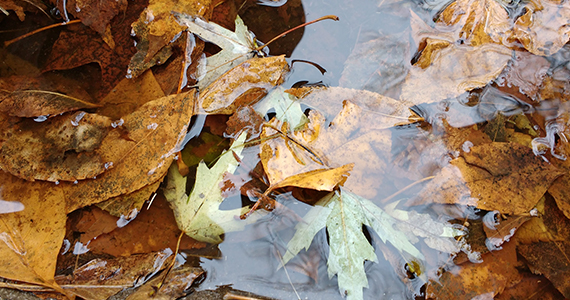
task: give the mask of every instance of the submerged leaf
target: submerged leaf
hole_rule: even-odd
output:
[[[330,251],[328,261],[328,267],[329,277],[338,275],[338,283],[341,293],[347,295],[347,299],[362,299],[362,288],[369,286],[364,269],[364,260],[377,261],[376,253],[362,232],[362,226],[366,225],[373,229],[383,241],[392,244],[406,259],[413,258],[423,260],[425,256],[411,243],[416,243],[419,237],[426,237],[425,241],[431,247],[447,253],[454,253],[462,249],[461,245],[454,238],[466,233],[445,222],[433,220],[429,215],[402,211],[392,210],[392,214],[399,216],[395,218],[377,206],[372,202],[341,187],[341,191],[330,194],[319,201],[296,227],[296,233],[288,244],[287,251],[283,257],[285,264],[303,249],[308,249],[316,233],[326,227],[329,237]]]
[[[224,152],[212,168],[208,168],[203,161],[198,166],[195,185],[189,197],[185,194],[186,186],[186,179],[180,175],[175,163],[169,168],[168,184],[165,190],[165,196],[172,206],[179,228],[189,236],[199,241],[218,244],[222,242],[221,235],[226,232],[242,230],[245,225],[256,221],[255,215],[245,220],[239,220],[239,216],[249,210],[244,208],[220,211],[219,206],[223,200],[221,185],[226,173],[232,174],[239,164],[234,155],[240,156],[247,133],[243,132],[232,144],[232,150]]]

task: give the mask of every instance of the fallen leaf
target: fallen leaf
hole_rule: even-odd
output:
[[[68,212],[87,205],[95,204],[119,195],[135,191],[164,177],[176,153],[180,151],[181,144],[187,132],[188,124],[192,115],[194,99],[194,90],[186,93],[164,97],[147,103],[131,114],[124,117],[120,127],[127,135],[123,139],[122,146],[130,148],[129,153],[117,161],[113,161],[113,167],[102,174],[94,180],[82,180],[78,184],[68,183],[63,183],[66,196]]]
[[[426,63],[430,67],[423,68],[413,65],[402,87],[400,99],[416,104],[437,102],[443,100],[456,97],[467,91],[484,86],[498,76],[511,58],[512,51],[501,45],[489,43],[474,47],[464,46],[428,39],[426,49],[435,48],[436,54]],[[446,43],[447,46],[440,45]]]
[[[542,98],[538,97],[538,92],[543,82],[547,75],[551,65],[548,60],[541,56],[533,55],[527,52],[519,51],[515,51],[515,56],[503,71],[503,74],[499,75],[496,81],[500,87],[507,87],[515,89],[519,92],[533,100],[537,101]]]
[[[286,178],[279,182],[271,183],[270,189],[275,189],[288,186],[292,186],[302,188],[312,189],[320,191],[332,191],[335,187],[344,182],[347,178],[354,165],[355,164],[348,164],[337,168],[329,169],[320,169],[294,175]]]
[[[269,93],[268,95],[255,105],[255,109],[261,116],[265,116],[272,108],[276,114],[275,117],[280,121],[289,123],[294,131],[306,123],[308,120],[301,107],[299,99],[292,95],[286,92],[284,88],[280,86],[278,86]]]
[[[62,189],[52,183],[44,182],[28,182],[1,171],[0,176],[2,184],[2,200],[18,206],[11,211],[1,212],[0,219],[0,276],[13,280],[21,281],[44,286],[52,288],[59,292],[66,294],[54,280],[56,268],[56,260],[60,250],[65,232],[65,223],[66,217],[64,197]]]
[[[3,141],[0,150],[0,164],[5,171],[27,180],[66,181],[75,181],[94,177],[102,173],[113,165],[109,162],[117,161],[128,151],[113,134],[108,134],[112,131],[110,119],[103,116],[81,112],[77,112],[55,117],[42,122],[36,122],[30,119],[9,119],[10,126],[5,128],[2,133]]]
[[[304,125],[302,129],[285,135],[288,131],[288,123],[282,123],[275,119],[264,126],[261,136],[261,161],[271,184],[275,184],[297,174],[340,166],[354,163],[354,168],[344,185],[348,189],[360,191],[370,198],[376,196],[376,189],[381,185],[386,163],[377,153],[385,153],[389,158],[390,146],[390,132],[383,130],[402,120],[399,114],[406,116],[407,111],[396,111],[394,115],[390,115],[391,110],[384,111],[368,111],[346,100],[342,110],[327,129],[324,116],[314,110],[310,111],[309,118],[310,122]],[[367,107],[385,107],[390,108],[391,103],[385,100],[389,103],[372,103]],[[338,100],[343,99],[340,92]],[[323,96],[332,94],[325,92]],[[336,102],[331,99],[331,105]]]
[[[136,45],[137,51],[132,57],[128,68],[130,76],[137,77],[152,66],[166,62],[172,53],[172,43],[180,37],[180,33],[184,30],[184,26],[177,23],[174,12],[183,13],[194,16],[208,16],[211,12],[211,1],[189,1],[165,2],[158,0],[150,0],[145,10],[141,13],[136,21],[132,23],[132,33],[139,39]]]
[[[202,70],[197,70],[198,87],[201,91],[219,78],[225,73],[244,62],[254,57],[254,50],[257,47],[255,37],[244,24],[241,18],[238,15],[235,20],[235,33],[215,23],[206,21],[198,17],[189,14],[173,13],[180,24],[187,27],[189,31],[198,36],[204,41],[214,43],[223,50],[207,58],[203,57],[204,62],[200,62],[204,65]]]
[[[158,195],[152,202],[151,207],[145,207],[133,215],[125,215],[119,219],[115,217],[110,221],[105,222],[110,229],[103,231],[99,230],[95,231],[89,227],[90,230],[83,230],[83,226],[79,227],[84,222],[83,218],[79,220],[75,230],[79,232],[84,232],[80,237],[79,242],[87,247],[91,254],[102,254],[116,256],[127,256],[139,253],[145,253],[159,251],[168,248],[175,250],[180,233],[172,212],[167,202],[162,195]],[[204,248],[206,244],[195,240],[187,236],[183,236],[180,242],[180,249],[185,250],[199,249]],[[99,210],[100,214],[106,214],[106,216],[101,218],[109,219],[110,215]]]
[[[414,203],[436,203],[474,205],[481,209],[492,211],[497,210],[504,214],[526,214],[535,206],[546,191],[551,182],[561,175],[560,171],[540,158],[534,155],[532,149],[513,143],[491,143],[471,147],[469,152],[465,152],[463,156],[453,160],[437,174],[433,181],[427,184]]]
[[[91,102],[89,95],[84,91],[76,90],[74,91],[64,85],[64,82],[54,82],[44,77],[39,77],[33,78],[21,76],[12,76],[12,77],[1,79],[0,84],[3,88],[0,92],[0,111],[12,116],[31,118],[29,117],[52,116],[80,109],[84,109],[100,107],[100,105]],[[67,94],[62,91],[62,89],[72,93]]]
[[[131,193],[120,195],[109,199],[103,202],[96,204],[96,206],[106,211],[110,214],[116,217],[120,217],[122,216],[126,217],[130,215],[135,210],[140,212],[145,202],[149,200],[155,193],[158,189],[162,181],[163,180],[159,180]]]
[[[384,211],[368,200],[341,188],[340,192],[332,193],[320,200],[305,216],[303,222],[299,222],[296,227],[296,232],[292,239],[288,242],[287,251],[282,257],[285,264],[303,249],[308,249],[316,233],[326,226],[329,239],[328,273],[330,277],[337,275],[339,288],[342,295],[347,295],[347,299],[363,299],[362,288],[368,287],[368,282],[364,268],[364,260],[377,261],[377,257],[372,247],[362,231],[363,224],[373,229],[384,243],[389,242],[397,249],[406,260],[423,260],[424,256],[412,243],[418,242],[418,236],[427,237],[428,244],[442,251],[458,251],[462,248],[454,237],[465,234],[463,231],[453,228],[451,224],[433,220],[429,215],[412,215],[404,211],[392,210],[396,218]],[[427,222],[426,226],[418,225]]]
[[[483,219],[484,221],[484,226],[483,227],[486,234],[487,238],[485,242],[489,250],[498,250],[502,249],[501,245],[509,240],[515,233],[520,226],[532,218],[529,216],[516,216],[506,217],[506,219],[501,218],[497,210],[492,212],[488,212]],[[491,218],[490,222],[485,222],[487,218]]]
[[[516,241],[512,241],[503,245],[504,249],[483,256],[483,263],[469,263],[462,265],[461,268],[453,272],[446,272],[440,277],[438,281],[431,280],[427,286],[426,295],[428,299],[472,299],[478,297],[482,299],[491,299],[496,295],[500,293],[507,287],[516,283],[521,278],[517,269]]]
[[[140,286],[147,281],[157,273],[166,267],[165,263],[168,258],[172,256],[172,250],[168,249],[163,251],[110,259],[94,259],[74,270],[72,276],[57,276],[56,279],[59,284],[64,286],[76,295],[88,300],[104,300],[114,295],[123,289]]]
[[[172,208],[179,228],[189,236],[199,241],[217,244],[222,242],[221,235],[226,232],[242,230],[244,226],[257,220],[255,215],[245,220],[239,220],[239,216],[248,211],[248,208],[241,208],[230,210],[220,210],[219,206],[223,200],[221,186],[225,174],[234,172],[239,164],[234,155],[239,157],[243,148],[246,133],[242,133],[234,142],[228,151],[224,152],[212,168],[208,168],[203,161],[198,166],[195,184],[190,196],[186,196],[186,179],[181,176],[174,163],[169,170],[167,186],[164,193]]]
[[[163,276],[159,276],[149,281],[139,288],[132,294],[127,297],[126,300],[145,300],[151,298],[159,300],[164,300],[177,299],[187,294],[187,292],[195,281],[199,279],[205,272],[203,269],[195,267],[181,267],[172,269],[164,279]]]
[[[557,2],[558,1],[542,0],[544,1],[530,2],[525,6],[526,12],[516,20],[514,31],[517,37],[528,51],[536,55],[547,56],[555,54],[568,42],[570,30],[567,25],[570,21],[570,8],[569,3],[565,1]]]
[[[284,56],[275,56],[277,57],[253,58],[248,60],[236,66],[219,77],[206,88],[200,91],[200,95],[196,109],[196,113],[219,114],[232,114],[241,107],[254,104],[266,95],[268,90],[282,83],[285,75],[289,69]]]
[[[531,300],[551,300],[562,299],[564,296],[559,291],[554,288],[552,284],[542,276],[533,275],[525,272],[521,281],[512,287],[508,287],[501,293],[494,298],[500,300],[524,299]]]

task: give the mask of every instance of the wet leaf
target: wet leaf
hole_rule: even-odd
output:
[[[69,285],[68,289],[77,295],[85,299],[94,300],[104,300],[126,288],[139,286],[166,267],[165,263],[167,259],[172,256],[172,250],[168,249],[160,252],[155,252],[112,259],[94,259],[74,270],[72,276],[58,276],[56,279],[59,284],[64,285]]]
[[[465,234],[462,231],[455,229],[449,224],[433,220],[427,215],[418,214],[413,216],[403,211],[391,210],[397,217],[393,217],[368,200],[341,188],[340,193],[330,194],[319,201],[296,227],[296,233],[287,245],[288,250],[283,257],[285,264],[298,253],[302,248],[308,249],[316,233],[326,227],[328,233],[330,249],[328,260],[328,269],[329,277],[337,275],[341,294],[346,294],[348,299],[363,299],[362,288],[368,287],[368,282],[364,268],[364,260],[378,261],[374,250],[362,232],[362,226],[366,225],[373,229],[384,242],[390,242],[401,254],[406,259],[424,259],[423,255],[412,243],[418,242],[418,236],[427,237],[428,244],[437,249],[447,252],[455,252],[461,249],[454,237]]]
[[[568,279],[570,275],[570,259],[567,254],[570,253],[570,243],[566,241],[554,242],[540,242],[527,245],[519,245],[517,248],[520,254],[527,260],[531,267],[531,270],[536,274],[542,274],[551,281],[556,288],[563,294],[565,298],[570,298],[570,283]]]
[[[288,177],[312,171],[332,168],[354,163],[354,168],[344,185],[348,189],[361,191],[367,197],[374,197],[376,190],[382,183],[381,177],[387,164],[377,153],[385,153],[389,157],[390,133],[385,129],[402,120],[400,115],[405,115],[409,112],[397,111],[390,116],[391,109],[385,115],[382,110],[378,111],[367,111],[346,100],[342,110],[327,129],[325,119],[321,114],[314,110],[309,113],[309,121],[302,129],[285,135],[288,131],[288,123],[284,124],[275,119],[264,126],[261,136],[261,161],[271,184],[276,184]],[[389,97],[384,99],[389,103],[378,102],[369,104],[369,107],[390,107]],[[336,101],[330,96],[332,106]],[[343,99],[341,92],[336,99]],[[332,95],[325,91],[325,95]]]
[[[146,283],[125,299],[130,300],[145,300],[151,298],[159,300],[164,300],[177,299],[186,295],[192,284],[206,272],[200,268],[192,267],[182,267],[173,269],[169,273],[164,280],[162,276],[158,276]]]
[[[140,212],[145,202],[149,200],[155,193],[158,189],[160,184],[161,184],[162,180],[157,180],[157,181],[146,186],[138,190],[131,193],[120,195],[116,197],[111,198],[103,202],[95,204],[100,208],[106,211],[110,214],[116,217],[129,216],[135,210]]]
[[[242,133],[239,138],[234,141],[230,150],[224,152],[212,168],[208,168],[203,161],[198,166],[195,184],[190,196],[186,196],[186,179],[179,174],[177,166],[172,165],[168,174],[168,184],[165,190],[165,196],[172,206],[179,228],[189,236],[199,241],[218,244],[222,242],[221,235],[226,232],[242,230],[245,225],[255,221],[255,216],[244,221],[239,219],[240,215],[248,211],[248,208],[221,211],[219,206],[223,200],[221,186],[226,173],[233,174],[239,163],[233,155],[240,157],[246,133]]]
[[[432,280],[427,287],[426,294],[428,299],[472,299],[478,297],[487,297],[490,299],[501,292],[507,287],[518,281],[520,277],[519,273],[517,269],[516,242],[512,241],[505,244],[504,249],[496,252],[490,253],[484,256],[482,263],[468,263],[464,265],[456,272],[445,272],[438,281]]]
[[[117,161],[113,161],[113,167],[105,172],[94,180],[87,180],[81,181],[77,184],[64,184],[68,212],[87,205],[98,203],[113,197],[135,191],[162,178],[166,173],[176,153],[180,151],[181,144],[187,132],[188,124],[193,110],[194,92],[185,93],[164,97],[147,103],[131,114],[124,117],[123,122],[119,129],[124,130],[126,136],[122,136],[116,131],[123,147],[128,147],[129,151]]]
[[[337,168],[329,169],[319,169],[298,174],[288,177],[278,182],[271,182],[270,189],[275,189],[288,186],[292,186],[302,188],[312,189],[320,191],[332,191],[337,186],[342,184],[348,177],[350,172],[355,164],[348,164]]]
[[[136,46],[137,52],[132,58],[129,65],[129,74],[135,78],[151,67],[157,64],[163,64],[172,54],[172,43],[180,37],[185,26],[178,24],[175,18],[175,12],[182,13],[194,16],[205,16],[211,13],[210,6],[212,1],[188,1],[166,2],[158,0],[150,0],[147,7],[139,16],[138,20],[132,23],[132,32],[138,39]]]
[[[553,181],[562,174],[559,170],[535,155],[531,149],[515,143],[491,143],[472,147],[461,157],[453,160],[437,174],[433,181],[426,185],[414,203],[442,203],[451,204],[474,205],[481,209],[492,211],[497,210],[505,214],[524,214],[529,212],[538,202]]]
[[[142,210],[133,212],[120,218],[112,217],[108,214],[98,209],[94,209],[90,212],[82,212],[82,217],[72,229],[76,232],[83,232],[78,241],[89,249],[91,254],[102,254],[116,256],[127,256],[139,253],[145,253],[158,251],[168,248],[175,250],[180,233],[172,212],[167,202],[162,195],[157,195],[150,206],[146,205]],[[195,240],[187,236],[183,236],[180,242],[180,249],[185,250],[199,249],[204,248],[206,244]],[[92,213],[97,218],[90,222]],[[98,228],[106,224],[107,228]]]
[[[81,112],[77,112],[52,118],[40,123],[27,119],[9,119],[10,126],[2,131],[3,142],[0,149],[0,164],[5,171],[27,180],[66,181],[75,181],[94,177],[102,173],[112,166],[111,162],[118,160],[127,153],[128,149],[123,146],[114,134],[108,134],[112,131],[110,119],[103,116]]]
[[[111,34],[111,20],[116,16],[126,11],[128,3],[126,0],[118,0],[120,1],[108,0],[98,1],[92,0],[71,0],[64,4],[57,1],[51,1],[56,5],[63,14],[64,20],[69,22],[67,8],[75,8],[70,13],[81,20],[84,25],[88,26],[101,35],[102,39],[112,48],[116,47]]]
[[[238,15],[235,20],[235,33],[215,23],[206,21],[202,19],[188,14],[174,13],[174,15],[180,24],[187,27],[189,31],[198,36],[205,41],[213,43],[220,47],[221,51],[207,58],[202,58],[204,66],[202,70],[198,70],[196,75],[200,90],[204,89],[228,71],[249,59],[254,57],[254,49],[257,47],[255,37],[244,24],[241,18]]]
[[[416,65],[412,67],[402,88],[401,99],[415,104],[435,102],[456,97],[467,91],[484,86],[498,76],[511,58],[512,51],[501,45],[489,43],[474,47],[463,46],[449,43],[441,40],[428,39],[426,48],[423,53],[433,48],[434,55],[425,61],[426,68],[422,68]]]
[[[0,91],[0,111],[12,116],[23,117],[27,117],[52,116],[80,109],[84,109],[100,107],[100,105],[91,102],[89,95],[84,91],[77,89],[75,91],[66,86],[64,82],[57,83],[43,77],[33,78],[21,76],[13,76],[8,78],[0,80],[0,85],[4,89]],[[61,93],[62,89],[72,93],[69,94]],[[66,83],[71,85],[71,82]]]
[[[255,110],[261,115],[264,116],[272,109],[275,111],[276,117],[280,121],[289,123],[293,130],[297,129],[308,121],[301,107],[299,99],[292,95],[286,92],[284,88],[279,86],[274,89],[255,106]]]
[[[253,58],[248,60],[240,64],[228,71],[216,80],[205,89],[201,90],[197,108],[197,113],[218,114],[232,114],[241,107],[254,104],[266,95],[268,90],[282,83],[289,68],[284,56],[275,56],[277,57]]]
[[[31,283],[53,288],[58,291],[65,293],[54,280],[57,256],[60,250],[65,232],[65,224],[66,216],[63,190],[52,183],[42,182],[28,182],[6,173],[0,171],[0,177],[2,184],[2,199],[18,205],[12,212],[4,212],[0,214],[0,276],[9,279]]]
[[[570,21],[570,6],[568,2],[564,1],[559,2],[557,1],[544,0],[529,3],[525,6],[526,12],[516,20],[514,31],[517,37],[528,51],[534,54],[544,56],[555,54],[568,42],[570,30],[567,25]]]

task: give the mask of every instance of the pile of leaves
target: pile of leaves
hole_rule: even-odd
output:
[[[546,0],[508,4],[493,0],[456,0],[433,16],[419,6],[405,12],[409,42],[385,43],[386,37],[359,41],[348,59],[338,86],[307,85],[283,86],[290,67],[284,56],[271,56],[237,14],[236,2],[205,1],[129,3],[122,1],[15,2],[0,0],[2,11],[14,11],[18,18],[3,17],[16,24],[55,7],[63,21],[54,39],[45,38],[51,49],[38,68],[14,54],[26,39],[7,40],[2,50],[4,65],[0,71],[0,183],[0,277],[6,279],[2,286],[60,298],[105,299],[130,287],[137,287],[128,299],[145,299],[151,295],[171,299],[184,295],[195,280],[206,275],[198,265],[190,267],[176,250],[206,256],[232,232],[239,232],[278,212],[295,220],[292,236],[275,255],[285,273],[296,258],[313,255],[318,243],[327,244],[321,262],[346,299],[368,299],[367,288],[377,284],[365,267],[385,261],[407,289],[407,296],[440,299],[515,298],[541,290],[541,297],[570,298],[570,166],[569,121],[570,72],[568,68],[570,3]],[[309,205],[305,214],[299,214],[277,200],[285,194]],[[224,200],[238,196],[250,201],[241,207],[221,210]],[[305,264],[301,273],[317,280],[315,266]],[[394,59],[394,48],[404,58]],[[81,76],[95,80],[77,80]]]

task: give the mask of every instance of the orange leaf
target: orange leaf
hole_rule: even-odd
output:
[[[346,180],[349,175],[349,172],[353,169],[354,165],[353,163],[336,168],[330,169],[324,169],[314,170],[290,176],[270,187],[271,189],[275,189],[288,186],[311,189],[322,191],[332,191],[338,184],[342,185]]]

